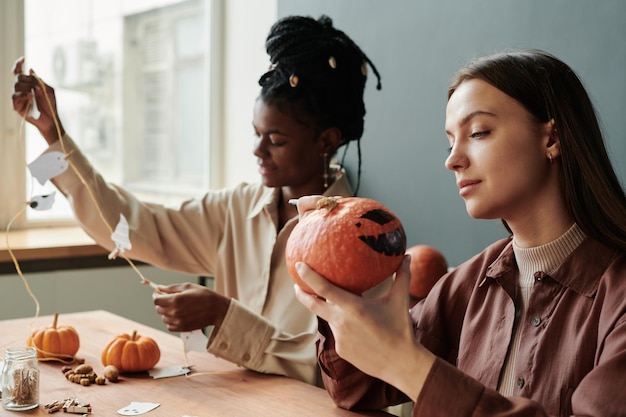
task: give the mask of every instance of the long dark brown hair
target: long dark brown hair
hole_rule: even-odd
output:
[[[463,81],[477,79],[485,81],[519,102],[542,124],[553,119],[560,140],[561,156],[557,160],[561,165],[560,182],[566,204],[576,222],[586,234],[614,248],[626,250],[626,196],[609,158],[596,112],[587,92],[578,76],[569,66],[551,54],[538,50],[525,50],[512,52],[504,52],[474,59],[457,72],[450,85],[448,92],[448,100]]]

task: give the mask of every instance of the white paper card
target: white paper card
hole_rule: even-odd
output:
[[[32,176],[37,179],[40,184],[43,185],[50,179],[62,173],[67,169],[69,165],[63,153],[58,151],[51,151],[53,152],[48,152],[41,155],[27,166],[30,171]]]
[[[41,114],[39,110],[38,109],[37,103],[35,97],[35,92],[33,88],[32,91],[31,89],[32,95],[31,106],[29,112],[29,116],[35,119],[39,119],[39,118]]]
[[[127,219],[125,218],[123,214],[120,214],[120,219],[114,231],[111,236],[111,238],[114,242],[119,253],[123,253],[124,251],[133,248],[130,242],[129,233],[129,228]]]
[[[128,416],[133,416],[143,414],[148,412],[156,408],[160,405],[159,403],[137,402],[131,402],[127,407],[122,408],[117,411],[118,414]]]
[[[47,210],[51,208],[55,200],[56,190],[51,193],[46,195],[34,196],[29,204],[31,208],[35,210],[42,211]]]
[[[161,368],[154,368],[149,371],[149,375],[155,379],[179,376],[187,374],[191,371],[188,367],[180,366],[174,365],[176,366],[169,366]]]
[[[204,334],[201,329],[199,329],[189,332],[184,332],[180,334],[180,336],[184,343],[185,351],[190,352],[188,351],[206,352],[206,348],[208,343],[208,338]]]

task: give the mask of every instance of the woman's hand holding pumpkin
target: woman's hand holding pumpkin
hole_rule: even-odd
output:
[[[409,309],[408,291],[410,279],[410,257],[406,256],[396,274],[393,285],[389,293],[379,298],[366,298],[343,290],[325,279],[303,263],[298,263],[298,272],[302,278],[319,296],[306,293],[299,286],[295,286],[296,295],[300,302],[315,314],[327,322],[334,335],[337,354],[367,374],[381,379],[395,386],[413,399],[417,397],[434,361],[434,356],[415,340]]]
[[[223,296],[202,285],[190,283],[182,283],[166,286],[160,285],[157,291],[153,296],[156,312],[162,316],[162,321],[166,324],[169,331],[176,332],[185,332],[203,328],[213,324],[217,329],[221,324],[230,304],[230,299]]]

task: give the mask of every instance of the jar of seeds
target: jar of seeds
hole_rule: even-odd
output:
[[[5,409],[10,410],[28,410],[38,407],[39,403],[39,372],[36,349],[32,347],[17,347],[6,349],[2,371],[0,378],[2,393],[2,403]]]

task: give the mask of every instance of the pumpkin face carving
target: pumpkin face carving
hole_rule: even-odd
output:
[[[334,284],[352,293],[359,294],[379,284],[394,273],[402,261],[406,248],[406,235],[400,220],[384,205],[374,200],[360,197],[346,197],[342,198],[326,197],[319,200],[316,209],[303,215],[289,237],[286,248],[286,262],[291,277],[306,292],[313,293],[312,289],[302,282],[295,268],[295,262],[302,261]]]

